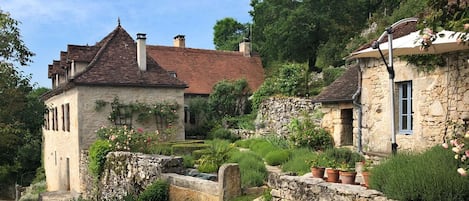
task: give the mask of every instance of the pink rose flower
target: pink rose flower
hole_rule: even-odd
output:
[[[452,151],[456,153],[460,153],[461,149],[460,151],[460,148],[456,147],[454,147],[453,146]]]

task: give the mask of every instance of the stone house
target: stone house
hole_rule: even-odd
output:
[[[318,95],[313,101],[322,103],[324,115],[322,126],[331,132],[337,146],[352,145],[360,151],[379,153],[390,153],[392,133],[391,126],[393,122],[398,150],[420,151],[435,145],[443,143],[446,138],[451,135],[452,127],[448,122],[455,122],[466,127],[469,119],[469,46],[465,45],[461,46],[454,42],[456,48],[440,53],[446,64],[442,67],[435,67],[435,69],[426,69],[411,64],[401,57],[393,57],[395,77],[393,83],[394,91],[390,92],[389,74],[383,61],[379,56],[369,56],[361,55],[359,51],[372,46],[368,44],[355,52],[347,59],[354,63],[343,76]],[[394,40],[416,31],[416,22],[410,22],[394,29]],[[391,112],[391,93],[393,94],[394,106],[395,110]],[[426,52],[415,52],[415,54],[423,54]],[[391,113],[394,113],[394,119],[391,119]]]
[[[112,107],[108,104],[98,111],[97,107],[98,103],[112,103],[117,97],[122,104],[135,103],[152,104],[164,102],[175,103],[181,107],[176,112],[179,117],[173,124],[175,131],[173,139],[178,140],[184,140],[184,109],[184,91],[187,87],[186,83],[172,76],[170,72],[161,67],[152,57],[147,56],[145,40],[145,34],[137,34],[137,43],[120,24],[115,29],[95,45],[68,45],[67,50],[60,53],[60,59],[49,66],[48,75],[52,82],[52,89],[42,96],[49,111],[45,114],[45,125],[43,129],[44,165],[46,175],[47,191],[67,191],[79,193],[83,190],[82,182],[86,176],[79,169],[81,161],[80,156],[81,150],[87,150],[92,142],[96,139],[96,131],[102,126],[120,126],[124,125],[151,131],[156,129],[155,123],[139,123],[120,106]],[[111,112],[117,111],[113,118],[113,122],[108,120]]]
[[[223,80],[231,80],[246,79],[251,92],[257,90],[264,80],[264,69],[259,55],[255,53],[251,52],[250,43],[247,39],[243,41],[239,44],[239,51],[223,51],[187,48],[185,44],[185,35],[176,35],[173,41],[173,47],[152,45],[147,46],[148,54],[161,66],[168,71],[174,76],[188,84],[188,88],[184,90],[185,114],[185,125],[186,129],[193,128],[196,124],[195,114],[190,114],[188,107],[189,103],[193,97],[202,97],[206,98],[210,95],[215,84]]]

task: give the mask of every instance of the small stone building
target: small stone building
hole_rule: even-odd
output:
[[[322,103],[325,114],[322,125],[332,133],[337,145],[351,145],[363,152],[391,153],[391,125],[393,121],[398,150],[420,151],[435,145],[443,143],[446,138],[451,135],[452,127],[448,122],[455,122],[466,127],[469,119],[469,46],[457,46],[457,50],[450,50],[439,54],[445,61],[445,66],[432,69],[427,69],[410,64],[404,58],[394,57],[394,91],[390,91],[389,75],[382,59],[378,56],[361,56],[357,50],[348,60],[356,62],[356,66],[350,67],[349,71],[320,94],[314,100]],[[416,31],[416,23],[407,23],[395,29],[394,34],[394,40]],[[394,111],[391,111],[391,94],[394,98]],[[361,49],[368,48],[372,44],[368,44]],[[391,120],[391,112],[393,112],[395,118]],[[357,74],[357,80],[350,79]],[[415,54],[425,54],[425,52],[415,52]],[[347,97],[347,99],[340,100],[340,97]],[[357,87],[350,87],[354,83]],[[455,41],[453,45],[458,45]]]
[[[164,102],[175,103],[180,106],[176,112],[179,117],[173,125],[176,129],[173,138],[175,140],[184,140],[184,89],[188,87],[184,82],[171,75],[171,73],[164,69],[152,58],[146,54],[145,34],[137,34],[137,43],[120,24],[114,30],[95,45],[68,45],[67,52],[60,52],[60,59],[49,66],[49,77],[52,81],[52,90],[42,96],[49,111],[45,115],[45,125],[43,129],[44,140],[43,149],[47,187],[47,191],[69,191],[75,193],[81,193],[84,187],[79,185],[86,175],[79,171],[81,150],[87,150],[96,139],[96,131],[102,126],[127,126],[135,128],[142,128],[146,131],[153,131],[157,128],[153,120],[149,123],[140,123],[124,112],[118,112],[114,117],[110,117],[111,111],[122,111],[124,108],[115,108],[108,104],[100,109],[99,103],[112,103],[116,98],[123,104],[135,103],[152,104]],[[113,118],[114,122],[109,121],[108,118]]]
[[[359,69],[359,65],[354,65],[347,68],[343,75],[337,79],[321,92],[320,94],[313,98],[313,102],[317,102],[321,103],[321,110],[324,115],[321,122],[321,126],[329,132],[333,136],[334,140],[335,146],[351,146],[356,144],[356,138],[354,138],[353,129],[357,124],[356,120],[358,116],[354,115],[354,109],[359,98],[358,92]]]

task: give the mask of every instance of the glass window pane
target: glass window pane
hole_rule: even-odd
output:
[[[407,116],[403,115],[402,118],[402,130],[408,130],[407,123]]]
[[[407,114],[407,100],[402,100],[402,114]]]

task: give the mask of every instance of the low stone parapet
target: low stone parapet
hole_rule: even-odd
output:
[[[335,200],[380,201],[391,201],[391,199],[386,198],[381,192],[358,185],[352,185],[336,183],[329,183],[319,178],[313,178],[309,175],[301,176],[293,176],[280,173],[269,173],[268,184],[271,189],[272,188],[271,194],[273,198],[272,201],[310,201]]]

